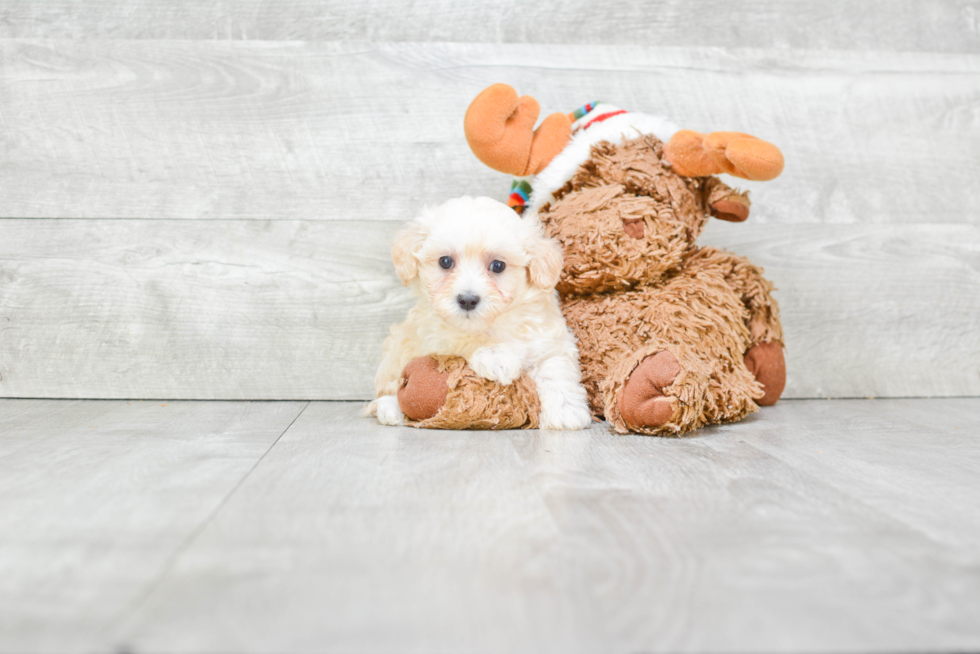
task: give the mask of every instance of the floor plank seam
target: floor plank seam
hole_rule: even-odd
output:
[[[130,616],[135,615],[163,582],[181,556],[193,543],[241,487],[310,405],[311,401],[307,402],[282,432],[265,451],[235,484],[208,515],[201,522],[178,546],[164,564],[156,577],[128,608],[122,609],[117,616],[107,622],[103,632],[106,637],[112,637],[118,635],[119,630]]]

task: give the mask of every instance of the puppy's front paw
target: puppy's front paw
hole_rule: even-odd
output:
[[[570,403],[562,402],[554,405],[542,404],[539,422],[539,429],[562,430],[579,430],[589,428],[592,422],[592,416],[586,404],[579,402]]]
[[[474,372],[482,378],[505,385],[511,384],[520,376],[522,369],[522,361],[518,355],[503,348],[489,347],[477,349],[467,362]]]
[[[393,395],[381,396],[376,401],[376,415],[380,424],[387,425],[396,426],[404,424],[404,415],[399,405],[397,396]]]

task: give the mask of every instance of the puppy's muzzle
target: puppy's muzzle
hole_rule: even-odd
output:
[[[457,302],[462,309],[466,311],[471,311],[476,308],[480,301],[480,296],[470,293],[462,293],[457,296]]]

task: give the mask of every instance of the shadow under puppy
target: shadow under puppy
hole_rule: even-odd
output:
[[[555,289],[562,267],[562,250],[557,241],[544,235],[539,221],[520,217],[505,205],[487,197],[462,197],[424,211],[400,232],[391,249],[397,275],[418,299],[405,321],[392,327],[383,347],[384,355],[375,379],[376,397],[367,410],[383,424],[443,428],[510,428],[585,429],[592,423],[581,375],[576,341],[565,323]]]

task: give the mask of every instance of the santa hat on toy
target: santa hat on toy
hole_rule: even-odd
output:
[[[592,146],[602,141],[617,142],[651,134],[665,143],[664,159],[678,175],[697,177],[726,173],[747,179],[764,181],[775,178],[783,170],[783,156],[776,146],[750,135],[737,132],[715,132],[706,135],[689,130],[680,130],[666,117],[627,111],[605,102],[589,103],[569,114],[553,113],[534,129],[541,107],[531,96],[519,97],[514,89],[504,84],[495,84],[478,95],[468,108],[464,121],[465,134],[472,151],[482,162],[494,169],[517,176],[512,185],[508,204],[520,213],[528,208],[536,210],[553,200],[555,194],[589,158]]]
[[[562,187],[575,173],[579,166],[588,159],[593,145],[602,141],[617,141],[635,138],[642,135],[653,135],[666,143],[679,129],[667,118],[635,112],[629,112],[614,105],[599,100],[585,105],[568,114],[571,125],[571,137],[562,151],[535,176],[515,178],[507,204],[520,214],[527,208],[535,210],[554,200],[553,193]]]

